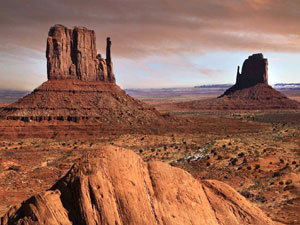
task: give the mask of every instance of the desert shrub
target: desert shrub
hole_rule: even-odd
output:
[[[284,183],[287,185],[289,185],[293,183],[291,179],[289,179]]]
[[[260,167],[260,165],[258,164],[255,165],[255,170],[259,169]]]
[[[273,177],[279,177],[281,175],[280,172],[276,171],[278,172],[274,172],[273,175]]]

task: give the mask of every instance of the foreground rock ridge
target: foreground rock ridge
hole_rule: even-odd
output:
[[[8,213],[1,218],[0,225],[17,224],[31,225],[46,224],[51,225],[66,224],[107,224],[111,225],[144,224],[178,225],[199,224],[213,225],[218,224],[234,225],[249,224],[275,224],[261,210],[255,207],[242,196],[229,186],[219,181],[198,181],[185,171],[161,162],[152,162],[146,163],[132,151],[111,146],[107,146],[102,149],[88,154],[74,164],[70,171],[51,188],[43,193],[32,197],[25,201],[19,208],[15,207],[11,208]]]
[[[106,59],[102,58],[101,54],[97,54],[96,45],[96,39],[95,32],[84,27],[78,27],[68,28],[62,25],[56,25],[50,28],[47,40],[47,48],[46,52],[48,80],[54,80],[75,79],[85,81],[104,81],[115,82],[115,78],[113,72],[113,67],[111,59],[111,42],[109,37],[107,38]]]

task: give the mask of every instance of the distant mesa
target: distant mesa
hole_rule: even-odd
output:
[[[151,225],[181,225],[194,224],[217,225],[226,224],[235,225],[246,224],[271,225],[276,224],[260,210],[228,185],[222,182],[210,180],[198,181],[190,174],[183,170],[162,162],[145,162],[131,150],[108,146],[99,150],[95,150],[76,162],[66,175],[62,178],[50,189],[26,200],[18,207],[12,207],[0,220],[0,225],[17,224],[42,224],[57,225],[61,224],[70,225],[86,224],[125,225],[133,224],[140,225],[144,224]]]
[[[85,81],[104,81],[115,82],[115,78],[113,72],[113,67],[111,57],[111,42],[109,37],[107,38],[106,59],[102,58],[101,54],[97,54],[95,32],[84,27],[78,27],[68,28],[62,25],[55,25],[49,29],[49,35],[47,41],[47,48],[46,52],[48,80],[54,80],[73,79]]]
[[[92,121],[93,124],[101,124],[103,133],[106,127],[111,132],[118,132],[125,129],[135,129],[135,127],[142,127],[145,131],[145,126],[149,128],[162,127],[166,127],[166,117],[162,115],[155,109],[140,101],[133,98],[125,93],[115,82],[111,52],[111,41],[109,36],[106,41],[106,59],[97,53],[95,31],[82,27],[78,27],[68,28],[62,25],[56,25],[50,28],[47,40],[47,48],[46,52],[48,80],[28,95],[14,103],[0,108],[0,119],[21,121],[26,122],[36,122],[47,121],[52,124],[55,121],[76,122],[85,121]]]
[[[300,103],[290,99],[283,94],[268,85],[268,61],[261,53],[250,55],[244,62],[240,74],[240,67],[238,67],[237,72],[236,83],[225,91],[222,95],[215,99],[200,100],[177,103],[174,103],[180,108],[185,108],[199,110],[262,110],[285,109],[300,109]]]

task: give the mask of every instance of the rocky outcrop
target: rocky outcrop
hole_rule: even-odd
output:
[[[162,162],[154,162],[146,163],[132,151],[109,146],[89,154],[74,164],[70,171],[49,190],[36,196],[31,197],[18,208],[12,208],[0,221],[0,225],[15,224],[46,224],[51,225],[66,224],[105,224],[109,225],[146,224],[177,225],[200,224],[212,225],[227,224],[235,225],[246,224],[266,225],[274,224],[262,211],[254,206],[229,186],[218,181],[207,181],[199,182],[186,172]]]
[[[227,95],[237,90],[242,90],[240,89],[248,88],[257,84],[264,84],[268,85],[268,60],[264,57],[262,53],[257,53],[259,54],[254,54],[248,57],[243,64],[242,69],[242,73],[240,73],[240,67],[238,66],[236,82],[236,84],[227,90],[223,95]]]
[[[85,81],[104,81],[115,82],[112,66],[111,56],[110,52],[111,44],[110,38],[107,38],[107,51],[106,60],[102,58],[100,54],[97,54],[96,47],[96,41],[95,32],[84,27],[78,27],[68,28],[62,25],[56,25],[50,28],[47,41],[47,52],[46,50],[48,80],[56,80],[75,79]]]

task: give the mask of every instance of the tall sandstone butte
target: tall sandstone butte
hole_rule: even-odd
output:
[[[51,124],[51,128],[45,126],[45,132],[40,132],[40,126],[37,132],[33,132],[32,123],[29,123],[20,130],[16,131],[12,127],[11,123],[9,123],[10,128],[0,129],[0,136],[12,133],[41,137],[44,135],[47,137],[51,134],[70,134],[69,130],[61,130],[60,126],[56,126],[52,130],[52,124],[56,125],[57,121],[81,123],[89,127],[87,132],[73,123],[72,132],[87,133],[91,134],[94,126],[94,133],[102,134],[116,132],[128,133],[128,130],[153,132],[166,130],[171,127],[170,122],[173,119],[169,116],[163,115],[154,108],[149,106],[145,103],[135,99],[128,95],[116,84],[111,57],[111,41],[109,37],[107,38],[106,59],[103,59],[100,55],[96,53],[95,32],[83,27],[74,27],[70,29],[62,25],[56,25],[50,28],[49,35],[47,39],[47,50],[46,50],[48,74],[48,81],[45,82],[31,93],[15,102],[0,108],[0,120],[11,120],[27,122],[37,122],[46,121]],[[12,132],[7,132],[7,129],[12,129]]]
[[[261,53],[257,53],[259,54],[254,54],[248,57],[249,58],[244,61],[242,68],[242,73],[240,73],[240,67],[238,66],[236,82],[236,84],[227,90],[223,95],[227,95],[238,90],[254,86],[258,84],[264,84],[268,85],[268,59],[264,58],[263,54]]]
[[[245,87],[255,85],[259,83],[263,83],[268,84],[268,60],[264,57],[262,53],[258,53],[248,57],[245,61],[242,68],[242,72],[240,75],[239,68],[238,66],[238,71],[237,76],[236,85],[243,87]]]
[[[50,28],[47,40],[47,52],[46,50],[48,80],[63,80],[72,79],[86,81],[102,81],[115,82],[110,52],[111,44],[110,38],[107,38],[106,60],[102,58],[100,54],[97,54],[95,32],[84,27],[78,27],[68,28],[62,25],[56,25]]]

